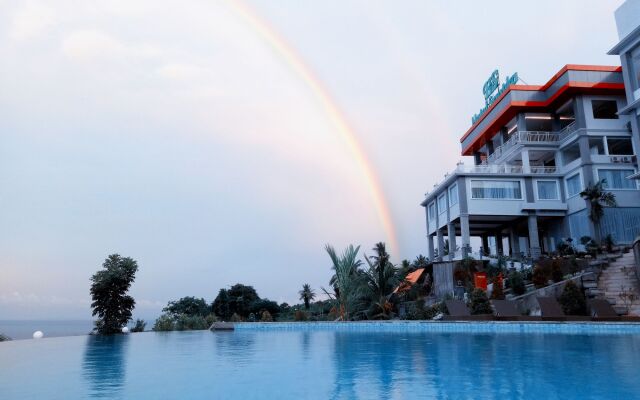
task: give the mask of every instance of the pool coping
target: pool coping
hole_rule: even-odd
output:
[[[244,322],[234,323],[234,330],[239,331],[276,331],[287,330],[296,331],[319,330],[348,331],[413,332],[460,333],[543,333],[582,334],[640,334],[640,322],[604,321],[468,321],[427,321],[351,321],[347,322],[339,321],[311,322]]]

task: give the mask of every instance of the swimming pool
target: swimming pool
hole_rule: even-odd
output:
[[[418,330],[419,325],[309,324],[272,325],[248,324],[233,332],[212,332],[206,331],[132,334],[109,337],[84,336],[0,343],[0,399],[76,399],[89,398],[122,399],[382,399],[386,398],[401,399],[591,399],[640,398],[640,335],[616,330],[591,334],[575,331],[569,333],[450,331],[435,332],[432,324]],[[468,329],[483,325],[466,323]]]

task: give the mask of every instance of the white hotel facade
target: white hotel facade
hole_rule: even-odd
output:
[[[571,238],[577,243],[581,237],[603,238],[610,234],[619,243],[630,243],[640,232],[640,192],[637,180],[627,179],[638,172],[639,137],[631,132],[631,115],[619,112],[628,108],[621,67],[578,65],[566,65],[543,86],[517,85],[517,74],[507,78],[501,88],[496,71],[483,87],[488,105],[473,118],[472,127],[461,137],[462,155],[474,157],[474,165],[459,165],[429,192],[421,205],[425,207],[429,258],[433,260],[458,257],[479,251],[471,248],[471,237],[479,237],[483,252],[538,258],[541,254],[555,251],[559,242]],[[589,216],[588,204],[579,194],[585,187],[602,179],[606,180],[605,188],[616,195],[617,207],[606,208],[597,234]]]

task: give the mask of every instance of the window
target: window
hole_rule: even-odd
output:
[[[458,204],[458,191],[457,184],[453,184],[449,189],[449,205],[452,206]]]
[[[582,190],[582,184],[580,174],[576,174],[566,179],[567,193],[567,197],[571,197],[579,194]]]
[[[618,119],[617,111],[617,104],[615,100],[592,100],[592,105],[593,117],[596,119]]]
[[[445,194],[442,194],[442,195],[438,197],[438,207],[439,213],[442,213],[446,211],[447,209],[446,203],[446,199]]]
[[[436,219],[435,218],[435,202],[429,204],[428,209],[428,216],[430,220]]]
[[[635,182],[634,180],[626,179],[627,176],[634,174],[634,170],[624,170],[602,169],[598,169],[599,180],[605,180],[603,187],[607,189],[636,189]]]
[[[610,155],[633,155],[633,147],[631,142],[631,138],[623,138],[607,137],[607,144]]]
[[[521,199],[522,197],[520,182],[518,181],[503,181],[481,180],[473,180],[471,183],[472,198],[477,199]]]
[[[539,200],[557,200],[559,199],[556,181],[537,181],[537,185],[538,197]]]
[[[590,153],[592,155],[601,155],[605,154],[603,138],[601,137],[592,137],[588,138]]]

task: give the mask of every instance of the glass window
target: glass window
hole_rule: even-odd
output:
[[[633,155],[633,147],[630,138],[623,138],[607,137],[607,144],[610,155]]]
[[[617,104],[615,100],[592,100],[592,105],[593,117],[596,119],[618,119],[617,111]]]
[[[429,203],[428,210],[428,215],[430,220],[436,219],[435,218],[435,202],[430,204]]]
[[[567,193],[568,197],[571,197],[579,194],[582,190],[582,183],[580,178],[580,174],[576,174],[566,179]]]
[[[557,200],[559,199],[556,181],[537,181],[538,199],[543,200]]]
[[[609,189],[634,189],[636,188],[634,180],[626,179],[627,176],[634,174],[634,170],[624,170],[602,169],[598,169],[599,180],[605,180],[602,187]]]
[[[449,205],[452,206],[456,204],[458,204],[458,191],[457,184],[453,184],[449,189]]]
[[[484,180],[473,180],[471,183],[472,198],[477,199],[521,199],[522,197],[520,182],[518,181],[506,181]]]
[[[442,213],[446,211],[447,209],[446,202],[446,198],[444,194],[443,194],[439,197],[438,198],[438,207],[439,213]]]

